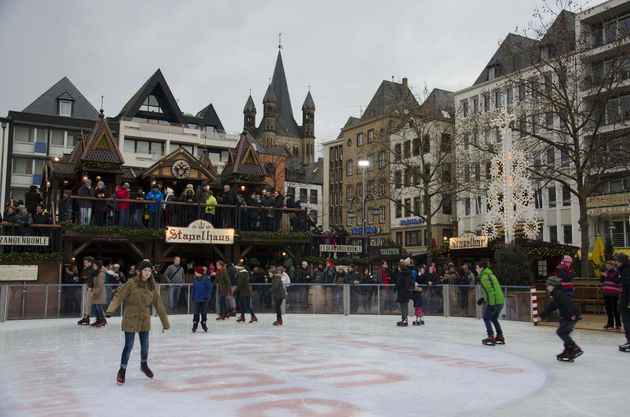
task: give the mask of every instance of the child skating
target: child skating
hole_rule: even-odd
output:
[[[421,273],[416,274],[414,278],[414,288],[412,294],[412,298],[414,307],[415,319],[412,323],[412,325],[424,325],[423,314],[423,301],[422,297],[423,293],[423,289],[421,285],[422,284],[421,280],[424,275],[424,268],[421,268]]]
[[[477,302],[478,305],[484,304],[483,311],[483,318],[487,332],[488,337],[482,340],[482,344],[493,346],[496,344],[505,344],[505,340],[503,334],[498,318],[503,307],[505,300],[499,281],[489,267],[487,261],[476,262],[476,270],[479,276],[482,293],[482,297]],[[494,332],[496,330],[496,337]]]
[[[196,332],[201,318],[201,326],[205,333],[207,330],[207,304],[212,298],[212,284],[209,277],[205,272],[203,267],[199,266],[195,269],[192,287],[192,299],[195,304],[194,309],[192,333]]]
[[[564,350],[556,356],[558,361],[567,361],[572,362],[584,352],[581,349],[573,340],[570,335],[580,317],[580,312],[571,299],[563,289],[561,281],[556,276],[551,276],[546,280],[547,290],[550,295],[551,302],[540,315],[540,319],[543,320],[556,310],[558,310],[560,323],[556,333],[564,342]],[[538,321],[533,323],[537,325]]]

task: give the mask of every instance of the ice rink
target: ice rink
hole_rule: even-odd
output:
[[[286,315],[283,327],[274,328],[272,315],[261,315],[255,324],[236,324],[234,318],[220,323],[209,317],[209,333],[191,333],[191,316],[171,316],[172,330],[162,335],[159,321],[154,317],[149,362],[156,376],[152,381],[139,372],[139,342],[137,338],[127,373],[127,383],[121,387],[115,383],[123,342],[119,318],[115,318],[103,329],[76,326],[76,319],[13,321],[0,324],[0,417],[9,416],[100,416],[233,416],[246,417],[297,416],[319,417],[382,416],[404,417],[431,416],[619,416],[627,413],[629,355],[616,349],[625,340],[622,333],[576,331],[573,336],[586,353],[573,363],[557,362],[554,356],[563,349],[553,327],[537,327],[521,322],[503,322],[507,345],[482,346],[480,342],[485,333],[482,321],[476,319],[428,317],[425,326],[395,327],[396,316]]]

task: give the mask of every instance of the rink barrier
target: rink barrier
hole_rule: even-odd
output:
[[[530,289],[531,299],[530,306],[531,304],[531,317],[532,323],[534,323],[538,322],[539,318],[538,311],[537,290],[535,285],[532,285]]]
[[[287,289],[287,296],[285,308],[287,314],[296,314],[383,315],[399,315],[400,311],[393,285],[307,284],[292,283]],[[28,319],[82,318],[87,290],[86,285],[61,284],[1,284],[0,289],[0,321]],[[424,316],[462,317],[481,318],[482,309],[475,303],[482,293],[479,286],[472,287],[463,285],[446,284],[423,287]],[[531,298],[529,286],[510,286],[504,288],[506,301],[501,320],[531,321]],[[164,305],[173,315],[190,315],[193,311],[191,284],[157,284]],[[252,305],[256,313],[274,313],[270,283],[260,284],[254,283],[252,287]],[[170,290],[176,285],[181,287],[179,298],[173,308],[169,308]],[[209,315],[218,312],[218,297],[208,307]],[[108,303],[117,285],[107,285]],[[413,316],[413,303],[410,301],[409,316]],[[121,316],[123,305],[113,315]]]

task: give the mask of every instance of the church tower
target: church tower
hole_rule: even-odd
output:
[[[250,94],[247,101],[243,111],[244,117],[244,125],[243,129],[246,130],[252,134],[255,134],[256,126],[256,108],[250,92]]]
[[[302,127],[303,133],[303,147],[304,159],[308,161],[314,158],[314,141],[315,137],[314,132],[314,123],[315,105],[309,89],[302,107],[303,119],[303,123]]]
[[[277,128],[277,116],[276,112],[277,100],[271,84],[270,83],[263,99],[263,103],[264,109],[263,118],[261,122],[262,132],[262,141],[265,147],[269,148],[275,145],[276,132]]]

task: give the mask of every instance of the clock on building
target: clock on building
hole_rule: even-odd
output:
[[[190,174],[191,168],[188,162],[184,160],[179,160],[174,162],[171,169],[173,176],[178,179],[186,179]]]

